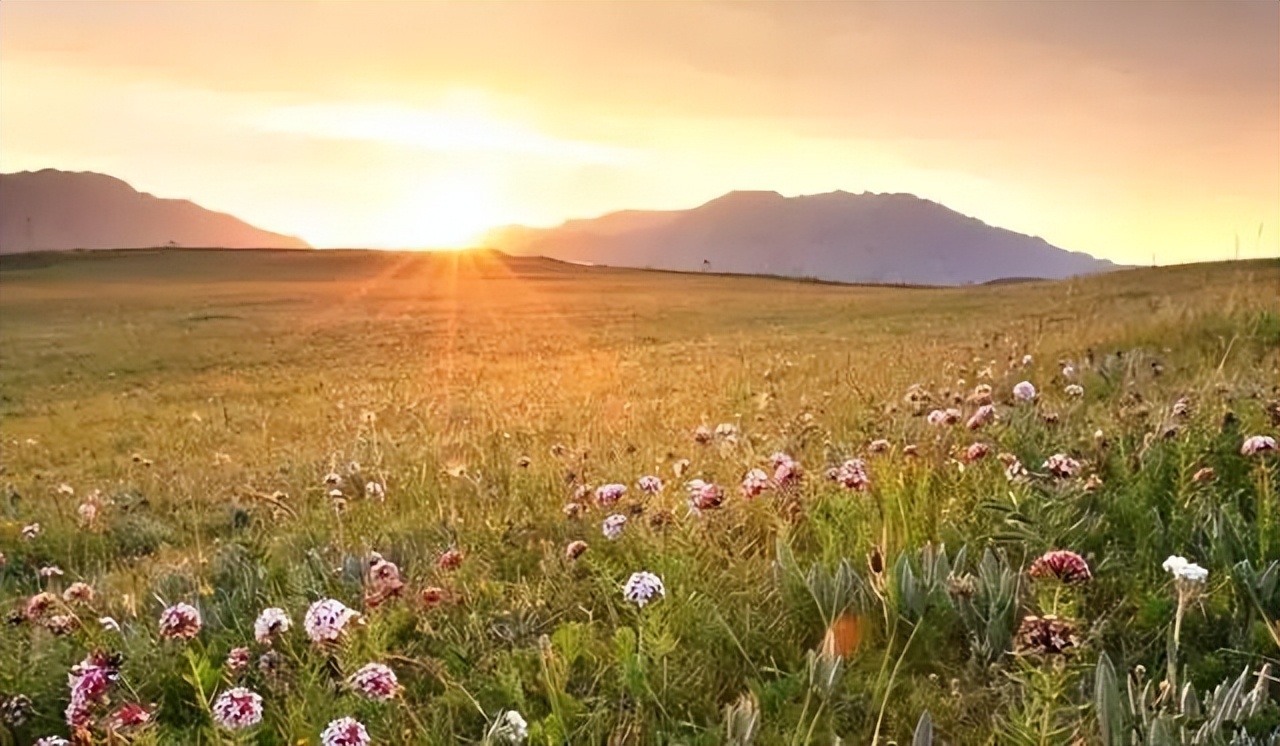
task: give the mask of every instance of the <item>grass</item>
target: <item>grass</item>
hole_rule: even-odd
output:
[[[1274,745],[1280,717],[1274,679],[1247,679],[1256,704],[1199,742],[1184,686],[1209,713],[1206,691],[1280,660],[1280,458],[1239,454],[1245,436],[1275,435],[1280,361],[1280,263],[1274,260],[1120,271],[1102,277],[957,288],[884,288],[585,267],[488,253],[238,252],[159,250],[0,258],[1,599],[10,611],[38,592],[84,581],[97,591],[91,605],[66,605],[80,629],[56,636],[33,618],[0,629],[0,694],[29,696],[34,710],[22,725],[0,725],[0,745],[67,731],[68,669],[95,648],[123,653],[120,681],[94,715],[93,738],[140,744],[315,744],[327,722],[347,714],[362,720],[376,743],[498,743],[501,711],[522,713],[534,744],[908,743],[926,711],[937,744],[1228,743],[1235,729]],[[992,385],[999,421],[979,431],[927,425],[925,411],[957,405],[980,382]],[[300,629],[309,604],[328,596],[364,613],[336,645],[313,646]],[[238,683],[265,697],[263,724],[237,733],[215,727],[208,702]],[[1071,622],[1076,642],[1062,654],[1038,654],[1016,638],[1023,616],[1052,614]],[[739,481],[782,450],[804,467],[801,485],[744,500]],[[1079,552],[1094,576],[1082,586],[1032,581],[1030,563],[1051,548]],[[393,702],[369,702],[342,682],[370,660],[390,664],[404,689]],[[372,551],[397,565],[406,585],[400,598],[365,609]],[[253,619],[268,605],[285,609],[295,622],[264,671]],[[180,600],[198,607],[204,627],[190,642],[159,639],[159,612]],[[564,515],[579,488],[616,482],[630,486],[617,508]],[[667,595],[641,609],[623,599],[622,584],[642,568],[662,577]],[[682,483],[696,477],[724,486],[724,507],[689,516]],[[825,471],[854,456],[866,459],[872,487],[856,493],[823,478]],[[1162,561],[1178,554],[1209,569],[1207,582],[1180,595]],[[155,707],[149,724],[109,732],[103,717],[124,701]],[[1057,480],[1040,467],[1055,452],[1083,461],[1080,476]],[[631,516],[620,539],[605,540],[600,521],[614,510]],[[737,436],[695,443],[694,428],[732,422]],[[1032,475],[1010,483],[996,453],[1014,454]],[[246,671],[227,671],[225,656],[239,645],[253,649]],[[1041,391],[1035,403],[1014,403],[1011,387],[1026,378]],[[668,483],[663,494],[645,498],[634,483],[648,473]],[[1083,397],[1067,397],[1061,361],[1072,361]],[[100,516],[86,526],[76,510],[100,490]],[[963,451],[975,441],[992,445],[988,458],[964,464]],[[437,562],[453,546],[464,555],[455,571]],[[385,501],[362,496],[367,481],[386,485]],[[579,538],[591,547],[575,562],[563,550]],[[927,404],[903,400],[913,383],[931,395]],[[344,475],[340,498],[322,481],[330,471]],[[444,603],[423,605],[425,588],[443,589]],[[120,634],[99,629],[105,615],[119,621]],[[66,574],[42,580],[38,568],[53,565]],[[1190,416],[1171,414],[1185,396]]]

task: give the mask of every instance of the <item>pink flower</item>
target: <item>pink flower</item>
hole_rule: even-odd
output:
[[[1253,456],[1257,454],[1270,451],[1273,452],[1277,450],[1277,443],[1275,439],[1269,436],[1261,435],[1255,435],[1246,439],[1242,445],[1241,450],[1241,454],[1245,456]]]
[[[190,640],[199,634],[202,624],[200,614],[196,608],[185,603],[178,603],[165,609],[159,617],[159,633],[162,638]]]
[[[985,443],[978,442],[970,445],[966,450],[964,459],[966,463],[972,463],[980,460],[984,458],[989,454],[991,449],[989,445]]]
[[[845,461],[836,471],[833,479],[846,488],[861,492],[866,491],[871,485],[865,462],[856,458]]]
[[[724,499],[724,492],[718,485],[706,482],[700,479],[694,479],[686,485],[689,495],[688,501],[691,509],[694,513],[721,507]]]
[[[962,413],[956,409],[936,409],[929,412],[926,419],[931,426],[955,425],[959,420]]]
[[[229,673],[237,673],[245,669],[249,662],[251,654],[249,648],[245,647],[236,647],[229,652],[224,665],[226,669]]]
[[[595,499],[597,504],[601,507],[608,507],[617,503],[626,494],[627,488],[624,484],[615,483],[603,485],[595,490]]]
[[[119,659],[99,651],[91,653],[80,663],[72,667],[68,677],[68,684],[70,691],[70,701],[65,712],[67,723],[74,728],[87,727],[91,721],[93,708],[104,703],[111,685],[118,679]]]
[[[254,626],[255,638],[259,644],[268,645],[291,628],[291,619],[283,609],[272,607],[263,610],[256,619]]]
[[[383,701],[392,699],[399,693],[400,689],[397,678],[393,670],[387,666],[379,663],[368,663],[352,675],[348,680],[349,685],[358,692],[371,699]]]
[[[314,602],[308,610],[304,618],[304,627],[309,639],[317,643],[336,641],[343,633],[347,624],[360,615],[336,599],[327,598]]]
[[[448,571],[456,570],[461,564],[463,560],[463,554],[456,546],[445,551],[437,560],[437,564],[440,569]]]
[[[1028,572],[1031,578],[1042,579],[1053,578],[1063,583],[1070,584],[1077,584],[1090,580],[1092,576],[1086,561],[1077,553],[1067,550],[1056,550],[1047,552],[1033,562]]]
[[[1073,477],[1080,471],[1081,467],[1080,462],[1062,453],[1058,453],[1051,456],[1044,462],[1043,467],[1056,477],[1064,478]]]
[[[365,603],[370,608],[375,608],[383,602],[390,598],[399,596],[404,586],[398,566],[384,558],[376,552],[372,554],[368,577],[368,587],[365,597]]]
[[[993,405],[989,404],[984,404],[978,408],[966,423],[966,427],[970,430],[977,430],[995,420],[995,410]]]
[[[693,436],[696,443],[703,444],[709,443],[713,439],[713,434],[710,428],[705,425],[699,425],[695,430]]]
[[[1028,381],[1021,381],[1013,387],[1013,395],[1016,400],[1026,402],[1036,399],[1037,392],[1035,386]]]
[[[771,457],[771,462],[774,468],[773,478],[773,485],[780,489],[784,489],[790,486],[800,478],[800,464],[786,453],[778,452]]]
[[[651,475],[641,476],[637,483],[637,488],[641,491],[647,494],[654,495],[661,493],[663,489],[663,481],[657,476]]]
[[[364,725],[350,717],[343,717],[330,722],[321,735],[321,746],[370,746],[371,740]]]
[[[231,730],[238,730],[251,727],[261,722],[263,714],[263,699],[259,694],[243,687],[236,687],[223,692],[216,700],[212,707],[213,718],[219,726]]]
[[[755,498],[764,492],[769,487],[769,476],[762,470],[757,468],[749,471],[744,477],[740,489],[744,497],[749,498]]]
[[[152,710],[137,703],[127,703],[118,708],[107,720],[107,730],[119,730],[144,725],[152,719]]]
[[[68,603],[81,603],[86,604],[91,603],[94,597],[94,592],[92,587],[82,582],[74,582],[63,592],[63,599]]]

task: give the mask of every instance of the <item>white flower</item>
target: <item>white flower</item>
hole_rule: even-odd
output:
[[[648,494],[657,494],[662,492],[664,486],[662,481],[658,476],[652,475],[641,476],[637,483],[637,489]]]
[[[1034,385],[1028,381],[1021,381],[1013,387],[1013,394],[1015,398],[1020,401],[1030,401],[1036,398],[1037,393]]]
[[[352,619],[359,616],[358,612],[352,610],[336,599],[326,598],[313,603],[308,610],[304,618],[304,627],[308,636],[312,641],[317,643],[337,640],[343,632],[348,622]]]
[[[263,610],[256,619],[254,626],[255,639],[261,644],[270,644],[275,637],[288,631],[291,627],[291,619],[283,609],[272,607]]]
[[[1033,356],[1029,354],[1025,354],[1022,359],[1022,366],[1026,367],[1031,365],[1033,361]]]
[[[1271,451],[1273,452],[1277,450],[1277,443],[1275,439],[1269,436],[1261,435],[1257,435],[1249,437],[1245,440],[1241,448],[1241,454],[1245,456],[1252,456],[1262,452]]]
[[[1062,367],[1062,376],[1065,378],[1070,378],[1074,377],[1076,371],[1074,367],[1069,362]]]
[[[665,587],[661,579],[655,574],[645,571],[640,571],[632,574],[624,586],[624,597],[641,608],[657,597],[665,597]]]
[[[29,540],[36,538],[41,532],[42,528],[40,523],[36,522],[31,524],[25,525],[21,530],[21,534],[24,539]]]
[[[370,481],[366,483],[364,490],[366,497],[373,499],[381,500],[385,498],[386,492],[385,486],[379,482],[375,481]]]
[[[34,746],[71,746],[71,742],[59,736],[47,736],[35,741]]]
[[[333,487],[337,487],[341,486],[343,479],[341,475],[335,472],[330,472],[323,478],[323,482],[326,486]]]
[[[1173,574],[1176,580],[1191,583],[1203,583],[1207,578],[1208,570],[1197,564],[1190,562],[1185,557],[1173,555],[1167,558],[1162,565],[1163,569]]]
[[[1082,397],[1084,393],[1083,387],[1078,384],[1068,384],[1064,389],[1064,393],[1069,397],[1075,398]]]
[[[612,514],[604,519],[602,526],[602,533],[610,540],[615,540],[620,537],[627,521],[627,517],[622,514]]]
[[[255,692],[243,687],[236,687],[222,693],[213,704],[212,709],[213,718],[220,726],[232,730],[248,728],[261,723],[263,712],[263,698]]]
[[[113,617],[105,616],[98,619],[99,623],[104,631],[117,632],[117,633],[121,631],[119,624]]]
[[[330,722],[321,735],[321,746],[370,746],[371,740],[365,726],[353,718],[349,717],[343,717]]]
[[[505,710],[496,718],[489,731],[489,740],[499,741],[511,744],[520,744],[527,738],[528,734],[527,722],[519,713],[513,710]]]
[[[348,682],[351,687],[370,699],[385,701],[394,698],[400,690],[397,678],[393,670],[384,664],[376,663],[368,663],[349,677]]]

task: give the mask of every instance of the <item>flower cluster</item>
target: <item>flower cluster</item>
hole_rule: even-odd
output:
[[[330,722],[321,734],[321,746],[370,746],[371,739],[364,725],[351,717],[343,717]]]
[[[650,495],[656,495],[661,493],[664,487],[662,480],[658,476],[652,475],[647,475],[639,478],[637,482],[637,487],[640,491]]]
[[[1243,443],[1240,451],[1243,456],[1252,456],[1266,452],[1275,452],[1277,449],[1277,442],[1273,437],[1262,435],[1255,435],[1246,439]]]
[[[1015,646],[1018,652],[1024,654],[1036,654],[1045,656],[1062,654],[1079,645],[1074,624],[1067,620],[1051,615],[1046,615],[1042,617],[1027,616],[1022,619],[1015,640]]]
[[[603,507],[609,507],[615,504],[624,496],[627,491],[626,485],[614,483],[603,485],[596,489],[595,494],[595,500],[598,506]]]
[[[700,479],[694,479],[686,485],[689,496],[688,500],[691,510],[695,513],[720,507],[724,499],[724,492],[718,485],[706,482]]]
[[[159,618],[159,633],[162,638],[188,640],[196,637],[199,633],[202,625],[201,616],[196,608],[186,603],[178,603],[163,610]]]
[[[1054,550],[1045,553],[1033,562],[1028,572],[1031,577],[1037,579],[1047,579],[1051,578],[1067,584],[1077,584],[1086,582],[1092,578],[1091,572],[1086,561],[1077,553],[1067,550]]]
[[[290,617],[283,609],[272,607],[263,610],[256,619],[254,626],[255,639],[260,644],[269,645],[290,629],[292,624]]]
[[[66,721],[72,728],[88,728],[95,708],[106,703],[109,690],[119,677],[120,661],[118,657],[99,651],[92,652],[80,663],[72,667],[68,677],[68,685],[70,692],[70,700],[65,712]]]
[[[662,580],[656,575],[647,571],[640,571],[632,574],[624,586],[624,598],[640,607],[644,606],[651,601],[665,596],[665,587]]]
[[[1064,478],[1068,478],[1076,476],[1083,467],[1080,462],[1063,453],[1059,453],[1050,456],[1044,463],[1042,467],[1055,477]]]
[[[619,538],[622,534],[627,521],[627,516],[623,514],[611,514],[604,519],[602,523],[602,532],[605,537],[611,541]]]
[[[401,689],[394,671],[386,665],[378,663],[368,663],[349,677],[348,682],[351,688],[364,696],[374,700],[385,701],[394,698]]]
[[[218,725],[229,730],[238,730],[252,727],[261,722],[263,714],[263,699],[259,694],[243,687],[236,687],[223,692],[215,701],[212,707],[213,718]]]
[[[314,602],[309,608],[304,618],[304,627],[309,639],[316,643],[332,642],[340,638],[348,623],[360,615],[336,599],[327,598]]]
[[[1037,391],[1034,385],[1028,381],[1022,381],[1014,385],[1012,392],[1016,401],[1027,402],[1034,400],[1037,395]]]
[[[740,489],[742,495],[747,498],[755,498],[764,492],[769,486],[769,477],[762,469],[756,468],[749,471],[744,477],[741,484]]]
[[[865,462],[860,459],[854,458],[845,461],[834,472],[832,478],[843,487],[860,492],[866,491],[871,485]]]

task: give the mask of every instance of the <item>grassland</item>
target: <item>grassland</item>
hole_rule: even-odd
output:
[[[591,268],[484,253],[406,255],[353,252],[138,251],[0,259],[0,600],[14,623],[0,630],[0,695],[29,697],[32,713],[0,728],[0,744],[67,735],[68,670],[94,649],[121,653],[120,676],[83,737],[139,744],[315,744],[329,720],[355,715],[379,744],[499,743],[501,711],[519,711],[535,744],[852,744],[925,742],[924,712],[937,744],[1277,744],[1277,681],[1256,673],[1280,662],[1280,457],[1240,454],[1245,437],[1277,434],[1280,363],[1280,261],[1129,270],[1095,278],[963,288],[883,288]],[[209,703],[236,684],[265,697],[263,724],[235,733],[214,724]],[[327,596],[363,613],[335,644],[313,645],[302,631],[304,611]],[[781,451],[803,466],[803,479],[747,500],[737,486]],[[1079,553],[1093,577],[1070,584],[1028,577],[1035,558],[1056,548]],[[344,681],[369,661],[389,664],[403,689],[388,703],[364,699]],[[95,589],[92,602],[54,602],[75,628],[57,635],[27,601],[44,589],[59,595],[77,580]],[[157,618],[177,601],[195,605],[204,625],[192,640],[160,639]],[[1071,625],[1061,654],[1019,637],[1023,617],[1048,615]],[[367,609],[372,552],[399,566],[401,595]],[[295,628],[269,648],[254,641],[254,620],[266,606],[285,609]],[[623,598],[622,585],[639,569],[661,576],[666,596],[641,608]],[[697,477],[725,487],[723,507],[691,514],[683,484]],[[998,420],[976,431],[965,428],[976,385],[990,384]],[[850,458],[865,459],[870,489],[849,490],[824,475]],[[1175,554],[1209,569],[1205,583],[1178,581],[1160,565]],[[128,701],[148,706],[149,723],[114,729],[106,714]],[[1204,694],[1245,674],[1224,727],[1202,724],[1231,694]],[[1057,479],[1040,465],[1059,452],[1083,462],[1078,476]],[[620,503],[601,509],[588,491],[609,482],[630,486]],[[630,516],[620,538],[606,540],[600,522],[611,512]],[[1010,481],[997,452],[1016,456],[1030,474]],[[930,426],[926,413],[960,408],[959,425]],[[1024,379],[1040,389],[1034,402],[1015,402],[1011,388]],[[652,473],[667,483],[661,494],[645,495],[635,481]],[[694,430],[724,423],[735,431],[698,444]],[[224,662],[241,645],[253,654],[242,672]],[[992,447],[986,459],[965,458],[974,442]],[[591,547],[574,561],[564,551],[576,539]],[[383,500],[364,495],[368,481],[386,486]],[[439,558],[453,547],[463,556],[456,569]]]

